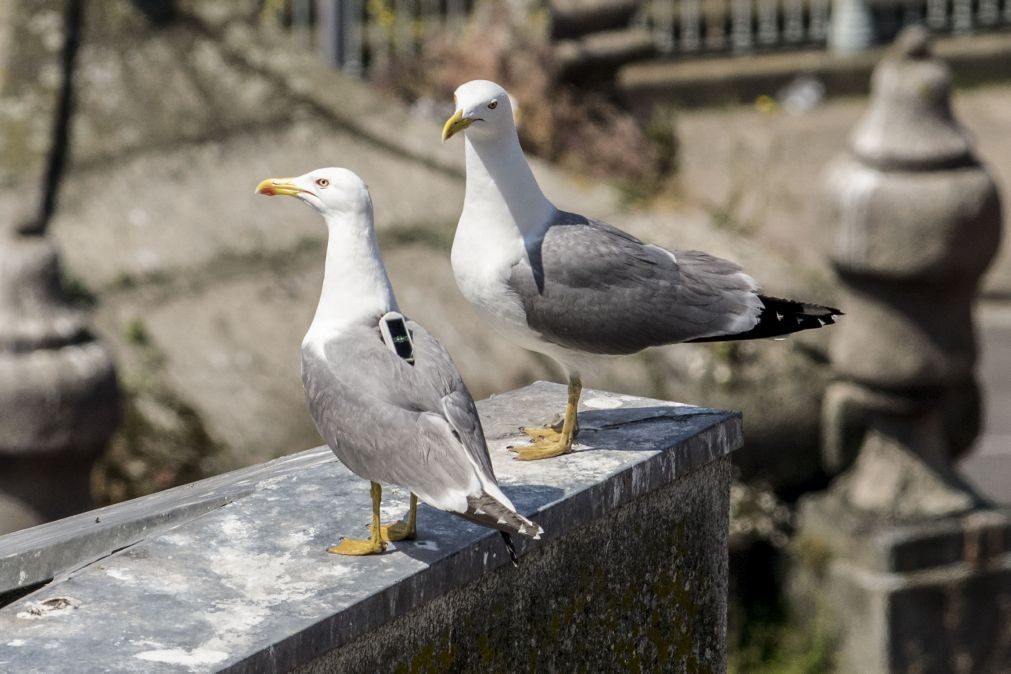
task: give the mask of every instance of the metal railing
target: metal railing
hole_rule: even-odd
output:
[[[641,21],[652,30],[657,50],[662,54],[709,52],[724,52],[743,53],[753,51],[757,48],[796,47],[824,43],[827,38],[830,0],[655,0],[647,4]]]
[[[476,0],[278,0],[277,5],[287,5],[289,24],[293,37],[304,44],[317,46],[331,63],[352,75],[364,75],[367,65],[390,58],[415,53],[426,39],[437,32],[462,30]]]
[[[833,3],[837,7],[848,0],[645,0],[633,23],[652,32],[658,54],[671,57],[710,56],[824,47],[831,41]],[[363,76],[370,65],[416,52],[424,41],[436,32],[461,30],[474,6],[483,0],[272,0],[273,5],[284,8],[293,39],[321,50],[332,64],[354,75]],[[921,22],[936,34],[962,34],[1011,29],[1011,0],[855,0],[866,13],[878,41],[889,41],[903,26]]]
[[[657,49],[663,55],[731,53],[735,54],[801,48],[818,48],[826,45],[830,36],[832,0],[652,0],[646,3],[638,21],[652,31]],[[870,0],[867,4],[878,40],[888,40],[904,26],[916,23],[923,23],[935,34],[965,34],[1011,28],[1011,0]]]

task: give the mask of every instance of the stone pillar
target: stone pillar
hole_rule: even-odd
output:
[[[825,402],[825,448],[827,464],[838,472],[856,461],[843,485],[850,503],[861,509],[887,515],[934,516],[967,511],[978,504],[975,495],[955,476],[951,464],[971,447],[979,428],[980,398],[973,370],[977,354],[971,308],[979,280],[997,250],[1001,229],[1001,205],[994,181],[972,153],[970,135],[954,119],[950,105],[950,76],[947,66],[931,56],[925,31],[916,27],[903,33],[874,73],[870,108],[853,133],[850,151],[828,167],[828,215],[837,232],[832,260],[842,285],[847,318],[833,334],[830,359],[839,382],[830,387]]]
[[[108,353],[89,331],[85,312],[69,305],[63,290],[57,252],[46,235],[46,224],[52,212],[69,142],[70,83],[81,5],[75,0],[69,0],[64,18],[66,41],[62,56],[64,82],[56,94],[51,137],[42,175],[36,181],[24,180],[4,193],[0,213],[0,534],[75,513],[91,506],[89,485],[91,465],[115,429],[119,416],[119,396],[114,366]],[[28,10],[21,6],[7,20],[15,21]],[[29,178],[36,172],[26,168]]]
[[[842,306],[847,315],[834,333],[830,354],[837,381],[825,393],[823,417],[825,460],[839,474],[827,492],[802,502],[798,549],[819,551],[799,564],[795,587],[800,604],[810,610],[816,596],[826,597],[840,628],[842,671],[984,671],[987,662],[1011,668],[1011,619],[1011,583],[1011,519],[1006,512],[990,510],[954,470],[954,461],[969,449],[978,432],[981,402],[974,371],[976,348],[971,307],[979,279],[999,247],[1002,208],[994,181],[973,154],[970,135],[954,118],[950,103],[951,78],[947,66],[932,56],[926,31],[915,28],[904,31],[874,72],[869,110],[854,131],[849,150],[828,167],[827,214],[837,231],[832,260],[843,290]]]

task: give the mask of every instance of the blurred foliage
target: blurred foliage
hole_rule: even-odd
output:
[[[514,98],[520,137],[526,151],[582,174],[614,182],[630,199],[650,196],[661,188],[677,168],[677,147],[673,109],[659,107],[640,120],[602,93],[574,88],[558,81],[552,50],[539,14],[519,22],[505,3],[481,3],[462,32],[424,31],[418,54],[391,48],[387,55],[373,63],[372,81],[409,101],[423,100],[448,105],[457,86],[472,79],[490,79],[504,86]],[[377,14],[377,21],[395,22],[390,3],[376,0],[369,5]]]
[[[61,283],[63,292],[63,298],[72,306],[82,309],[92,309],[97,303],[97,297],[93,290],[79,277],[74,274],[64,270]]]
[[[830,633],[823,629],[816,629],[812,634],[810,626],[803,627],[790,623],[783,614],[771,613],[755,613],[749,616],[746,629],[739,637],[739,641],[728,646],[728,673],[733,674],[822,674],[835,671],[833,658],[834,644]]]
[[[779,500],[771,489],[760,485],[742,483],[735,480],[731,485],[730,504],[730,524],[729,535],[733,544],[735,540],[741,542],[745,539],[766,541],[775,548],[784,548],[789,541],[793,530],[793,515],[789,506]]]
[[[767,487],[735,481],[731,484],[729,543],[730,548],[728,614],[728,672],[735,674],[819,674],[833,671],[834,640],[824,607],[818,607],[810,620],[801,621],[790,612],[784,594],[785,570],[796,556],[813,554],[808,548],[799,546],[793,531],[793,510]]]

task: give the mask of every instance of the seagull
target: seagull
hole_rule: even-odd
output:
[[[578,428],[576,412],[582,388],[582,376],[599,356],[632,354],[648,347],[677,343],[767,338],[831,324],[842,313],[834,308],[760,295],[758,283],[735,263],[698,251],[672,251],[647,243],[603,221],[557,209],[541,191],[524,156],[516,131],[510,95],[495,82],[476,80],[461,85],[455,92],[455,112],[442,127],[443,142],[462,132],[465,138],[466,182],[465,197],[450,256],[457,287],[494,329],[524,348],[549,356],[561,367],[568,381],[568,398],[561,425],[522,429],[534,440],[530,446],[514,448],[518,460],[546,459],[570,452]]]
[[[540,538],[542,528],[519,513],[497,484],[475,403],[445,348],[420,325],[402,317],[377,243],[371,198],[366,184],[355,173],[343,168],[323,168],[295,178],[265,179],[256,186],[257,194],[294,196],[319,211],[328,229],[328,243],[320,301],[301,347],[302,380],[309,409],[317,429],[340,461],[357,475],[371,482],[372,519],[370,539],[343,539],[328,552],[345,555],[369,555],[383,552],[387,542],[415,538],[417,500],[501,532],[514,565],[517,559],[509,534]],[[381,483],[398,485],[411,492],[408,520],[384,526],[380,522]]]

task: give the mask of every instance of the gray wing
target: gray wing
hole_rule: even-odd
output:
[[[310,411],[318,430],[341,461],[357,474],[369,480],[396,484],[415,492],[425,501],[448,510],[466,510],[466,496],[481,491],[483,477],[494,479],[476,408],[449,356],[437,341],[415,322],[408,323],[415,343],[415,365],[411,365],[388,350],[381,340],[378,328],[357,327],[325,343],[322,354],[309,344],[302,351],[303,382]],[[488,476],[480,476],[476,466],[486,469]]]
[[[414,321],[408,321],[408,328],[411,332],[415,348],[415,368],[419,377],[434,384],[440,396],[440,403],[443,414],[458,436],[459,440],[472,459],[494,480],[494,473],[479,415],[474,401],[451,357],[439,341]]]
[[[760,305],[754,282],[737,264],[697,251],[670,252],[642,241],[607,224],[570,213],[560,213],[541,241],[528,247],[528,255],[513,267],[509,284],[521,300],[530,326],[551,342],[590,353],[627,354],[649,347],[749,329],[756,323]]]

